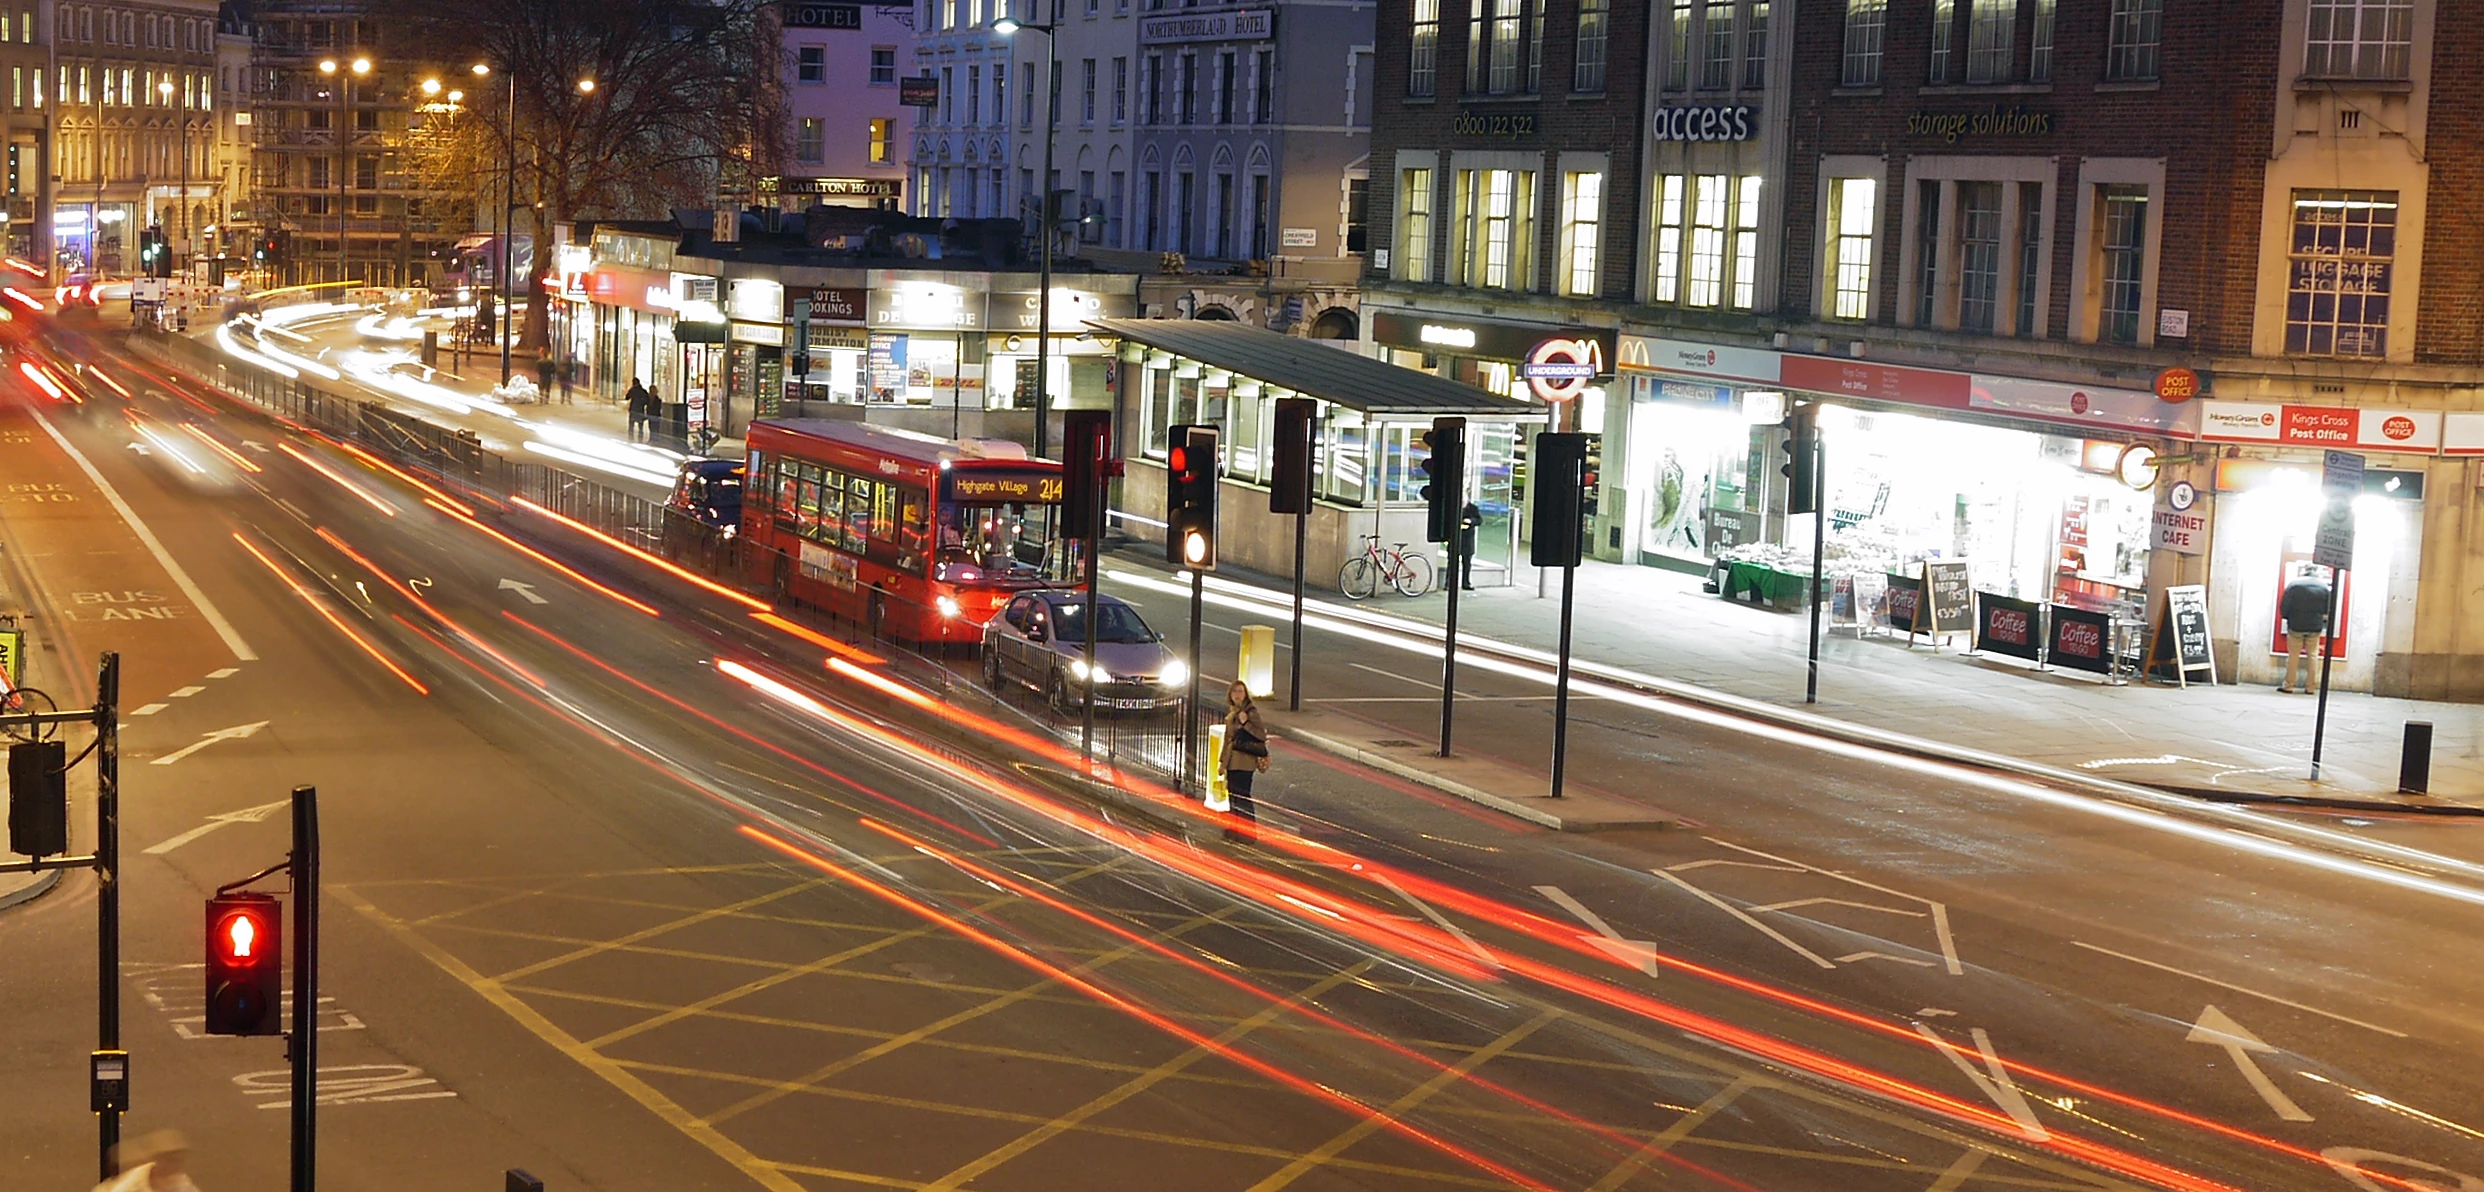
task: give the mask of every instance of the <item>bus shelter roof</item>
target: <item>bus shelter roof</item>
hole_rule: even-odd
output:
[[[1369,414],[1382,416],[1451,414],[1518,419],[1543,416],[1542,408],[1470,385],[1370,358],[1321,340],[1297,338],[1231,321],[1143,319],[1102,319],[1088,324],[1124,340],[1193,360],[1205,366]]]

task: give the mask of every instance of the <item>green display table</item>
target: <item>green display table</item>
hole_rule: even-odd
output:
[[[1719,594],[1726,599],[1738,599],[1781,607],[1803,607],[1805,588],[1811,579],[1808,573],[1786,572],[1755,563],[1727,562],[1719,584]]]

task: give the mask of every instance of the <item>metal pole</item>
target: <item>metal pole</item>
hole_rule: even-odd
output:
[[[1551,797],[1563,798],[1572,636],[1575,566],[1562,567],[1563,574],[1559,631],[1554,733],[1551,769]]]
[[[93,713],[97,738],[97,838],[95,850],[98,885],[98,1051],[120,1050],[119,965],[118,809],[119,769],[117,718],[119,655],[108,651],[101,658]],[[98,1113],[99,1165],[104,1180],[114,1178],[113,1154],[120,1137],[120,1110],[108,1109]]]
[[[347,279],[348,269],[346,257],[345,210],[347,201],[345,181],[348,164],[347,142],[349,137],[350,107],[347,96],[351,83],[350,64],[341,60],[338,64],[338,82],[339,116],[336,134],[337,156],[337,198],[336,219],[339,236],[337,256],[339,264],[339,283]]]
[[[316,788],[298,785],[292,792],[294,846],[288,863],[295,907],[294,982],[289,1051],[292,1063],[290,1097],[291,1137],[290,1192],[314,1192],[316,1177],[316,1091],[317,1049],[316,1028],[320,862]]]
[[[1039,181],[1038,221],[1042,238],[1039,284],[1038,363],[1035,400],[1034,454],[1041,459],[1047,452],[1049,406],[1049,333],[1055,226],[1052,199],[1055,143],[1058,129],[1057,40],[1061,7],[1058,0],[1053,0],[1048,24],[1042,26],[1047,40],[1047,74],[1040,84],[1046,93],[1043,168]]]
[[[1810,595],[1810,617],[1808,663],[1805,704],[1816,703],[1819,675],[1821,620],[1821,587],[1827,510],[1825,506],[1824,447],[1815,430],[1812,440],[1814,458],[1812,467],[1814,534]]]
[[[1196,745],[1201,679],[1200,669],[1203,608],[1203,573],[1195,568],[1191,570],[1190,638],[1188,663],[1189,673],[1189,690],[1183,725],[1183,782],[1185,789],[1199,789],[1197,770]]]
[[[1086,627],[1086,658],[1088,669],[1086,678],[1081,740],[1082,765],[1091,765],[1096,717],[1095,696],[1095,672],[1100,634],[1099,611],[1099,557],[1107,486],[1105,461],[1112,455],[1105,445],[1109,438],[1109,429],[1104,440],[1090,441],[1084,437],[1074,444],[1065,441],[1065,447],[1073,447],[1080,452],[1092,451],[1096,458],[1091,461],[1092,489],[1088,494],[1090,518],[1084,529],[1084,623]]]
[[[1300,711],[1302,699],[1302,664],[1307,530],[1307,513],[1297,513],[1295,517],[1296,523],[1293,582],[1292,632],[1289,691],[1289,711]]]
[[[2316,705],[2315,732],[2311,756],[2310,780],[2319,781],[2324,741],[2326,713],[2334,653],[2330,645],[2331,634],[2342,634],[2342,629],[2336,623],[2343,586],[2349,573],[2346,569],[2340,568],[2332,572],[2331,598],[2320,635],[2317,640],[2321,656],[2320,687]]]
[[[502,308],[498,325],[501,351],[500,384],[505,387],[511,378],[511,328],[507,325],[513,316],[511,278],[514,268],[514,237],[513,214],[515,208],[514,189],[516,161],[514,124],[516,99],[515,71],[510,69],[504,141],[506,150],[506,172],[504,192],[503,229],[503,253],[499,274]]]
[[[1462,526],[1452,528],[1448,544],[1448,570],[1445,576],[1445,586],[1447,590],[1447,610],[1441,686],[1442,692],[1439,756],[1447,758],[1452,755],[1453,718],[1455,697],[1456,649],[1460,584],[1459,580],[1463,530]]]

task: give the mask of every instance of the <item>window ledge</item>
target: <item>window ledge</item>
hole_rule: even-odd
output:
[[[1496,95],[1486,93],[1480,94],[1461,94],[1457,98],[1457,102],[1463,105],[1468,104],[1514,105],[1539,103],[1543,97],[1539,94],[1518,94]]]
[[[2051,83],[1995,83],[1991,84],[1960,84],[1928,85],[1919,89],[1918,95],[1935,96],[2017,94],[2050,94],[2053,89]]]
[[[1438,96],[1400,96],[1397,100],[1401,106],[1432,106],[1438,102]]]
[[[1583,91],[1574,90],[1568,93],[1567,98],[1573,102],[1595,102],[1602,101],[1608,98],[1608,92],[1602,89]]]
[[[1881,97],[1883,93],[1883,88],[1879,86],[1859,87],[1851,87],[1842,86],[1832,89],[1831,95],[1836,98],[1853,97]]]
[[[2124,80],[2100,82],[2094,85],[2094,91],[2101,93],[2124,93],[2155,92],[2161,88],[2161,80],[2149,79],[2147,80]]]
[[[2368,79],[2318,76],[2300,76],[2295,80],[2294,88],[2297,92],[2350,91],[2402,94],[2413,92],[2413,84],[2407,80]]]

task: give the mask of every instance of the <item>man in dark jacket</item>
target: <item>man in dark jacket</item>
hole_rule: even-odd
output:
[[[653,415],[653,400],[640,379],[634,378],[626,394],[628,417],[628,436],[633,442],[640,439],[642,429],[648,426]]]
[[[2288,582],[2282,593],[2279,610],[2288,642],[2288,660],[2279,691],[2312,693],[2313,663],[2327,630],[2334,592],[2323,568],[2311,566]]]
[[[1459,578],[1463,589],[1473,591],[1472,575],[1478,532],[1482,516],[1478,505],[1470,500],[1464,504],[1460,514],[1460,554],[1459,561],[1462,573]]]

